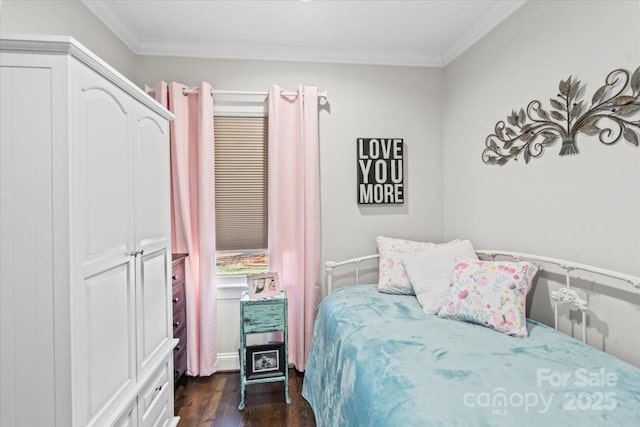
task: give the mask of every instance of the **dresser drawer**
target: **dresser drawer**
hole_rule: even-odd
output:
[[[268,332],[272,331],[283,330],[285,323],[285,306],[283,300],[274,300],[272,301],[262,301],[258,304],[245,304],[243,308],[243,322],[242,322],[244,333],[249,333]]]
[[[172,282],[174,285],[184,280],[185,276],[184,267],[184,262],[182,261],[180,262],[172,265]]]
[[[178,353],[184,351],[186,351],[187,343],[187,329],[185,328],[180,331],[178,335],[174,336],[174,338],[178,338],[179,341],[178,344],[173,348],[174,356]]]
[[[187,360],[186,355],[186,347],[184,350],[174,354],[174,383],[181,377],[186,373]],[[177,390],[177,385],[176,388]]]
[[[185,327],[176,338],[178,338],[179,342],[176,346],[173,351],[174,363],[174,382],[186,372],[187,358],[186,360],[187,348],[187,330]]]
[[[172,324],[173,326],[173,337],[177,337],[178,333],[185,328],[186,320],[186,308],[184,305],[176,311],[174,311],[174,315]]]
[[[184,306],[185,298],[185,294],[184,283],[181,283],[173,287],[172,296],[173,307],[174,317],[176,313],[177,313],[178,309]]]

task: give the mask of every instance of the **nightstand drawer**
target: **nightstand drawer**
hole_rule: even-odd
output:
[[[279,330],[283,330],[285,323],[285,307],[282,300],[275,300],[272,302],[263,302],[259,304],[248,304],[244,306],[243,315],[243,325],[244,333],[249,333],[266,332]]]

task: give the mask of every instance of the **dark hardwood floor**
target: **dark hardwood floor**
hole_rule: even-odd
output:
[[[242,412],[237,409],[240,397],[239,372],[217,373],[209,377],[188,377],[187,386],[179,386],[175,393],[175,412],[180,418],[179,427],[213,426],[217,427],[260,426],[276,427],[280,426],[315,427],[315,421],[312,409],[302,396],[303,375],[293,369],[289,370],[289,391],[292,402],[288,406],[284,400],[284,386],[283,382],[251,385],[246,387],[245,408]]]

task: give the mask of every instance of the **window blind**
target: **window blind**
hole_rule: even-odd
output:
[[[215,175],[216,250],[246,250],[267,248],[267,117],[240,117],[214,116]]]

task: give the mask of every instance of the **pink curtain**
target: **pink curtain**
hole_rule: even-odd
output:
[[[304,371],[309,354],[316,312],[320,297],[320,206],[319,183],[318,104],[318,89],[314,87],[299,87],[297,96],[292,97],[282,96],[282,88],[274,85],[269,92],[268,153],[268,186],[269,200],[268,211],[269,269],[279,273],[281,285],[287,291],[288,299],[289,351],[289,363],[293,363],[299,371]]]
[[[158,82],[156,86],[156,99],[176,116],[170,127],[171,165],[172,253],[187,253],[185,274],[187,321],[187,374],[193,376],[209,376],[217,370],[216,323],[215,252],[214,168],[213,113],[212,88],[208,83],[201,83],[197,94],[184,95],[183,90],[187,86],[177,83]]]

